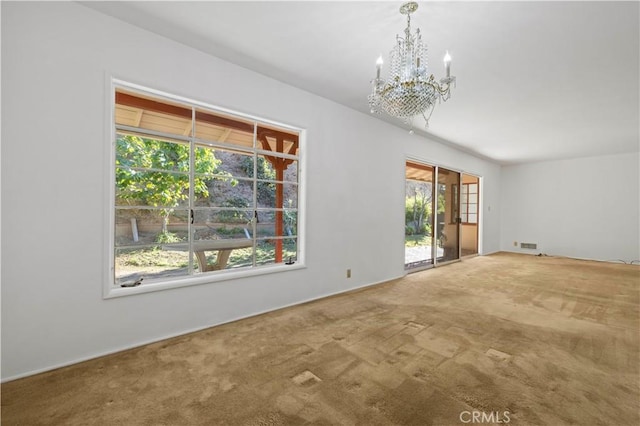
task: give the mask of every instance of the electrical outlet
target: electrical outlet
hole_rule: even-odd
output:
[[[351,269],[347,269],[346,272],[346,276],[347,278],[351,278]]]
[[[516,248],[518,244],[517,241],[514,241],[513,244]]]

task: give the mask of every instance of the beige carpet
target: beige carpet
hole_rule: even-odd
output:
[[[228,324],[2,385],[2,425],[87,425],[306,425],[439,425],[470,424],[473,419],[518,425],[639,425],[639,308],[640,266],[507,254],[496,254],[418,273],[397,281]]]

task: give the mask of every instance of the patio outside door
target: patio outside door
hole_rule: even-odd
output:
[[[406,165],[405,200],[405,270],[418,270],[433,266],[434,262],[433,248],[434,244],[433,224],[435,167],[407,160]]]

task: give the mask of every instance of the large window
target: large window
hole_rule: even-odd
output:
[[[156,283],[181,282],[206,274],[211,278],[227,277],[234,272],[253,270],[260,271],[297,264],[301,251],[299,245],[300,131],[288,126],[263,121],[183,100],[118,83],[115,87],[114,126],[113,268],[111,287],[145,286]]]

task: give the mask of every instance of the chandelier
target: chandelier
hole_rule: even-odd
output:
[[[437,82],[434,76],[428,73],[426,48],[423,44],[419,28],[411,35],[410,20],[411,14],[417,10],[418,6],[417,2],[407,2],[400,7],[400,13],[407,16],[407,25],[404,38],[396,35],[396,44],[390,53],[390,70],[388,79],[384,81],[380,76],[383,60],[381,55],[376,62],[376,78],[372,80],[373,89],[368,98],[372,113],[379,113],[383,111],[411,125],[413,116],[420,115],[425,119],[427,129],[429,120],[434,108],[436,101],[446,101],[450,98],[452,85],[455,85],[456,78],[450,75],[450,68],[451,58],[447,52],[444,58],[446,76]]]

